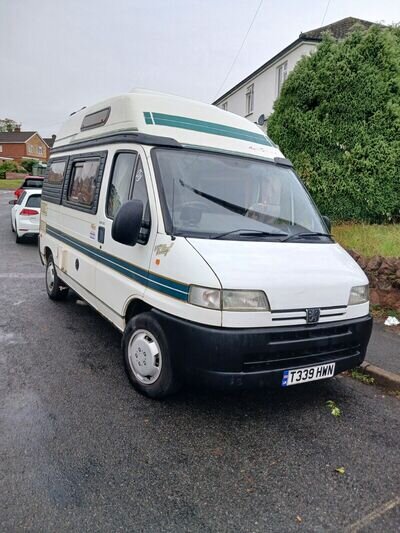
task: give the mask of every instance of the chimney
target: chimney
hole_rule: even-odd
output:
[[[21,130],[21,124],[16,124],[15,129],[14,131],[16,132],[20,132]]]

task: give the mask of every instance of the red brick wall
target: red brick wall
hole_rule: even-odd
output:
[[[17,160],[25,156],[26,148],[25,144],[4,143],[2,144],[0,143],[2,147],[2,151],[0,153],[0,157],[9,157]]]

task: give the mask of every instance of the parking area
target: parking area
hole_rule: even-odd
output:
[[[400,521],[400,401],[375,387],[344,377],[287,389],[230,395],[188,389],[162,402],[147,400],[132,389],[125,374],[120,351],[120,334],[94,311],[71,294],[66,302],[50,302],[44,287],[44,272],[35,243],[16,244],[10,226],[9,193],[0,191],[0,454],[0,505],[3,531],[232,531],[239,532],[288,531],[395,531]],[[342,412],[334,418],[325,402],[333,400]]]

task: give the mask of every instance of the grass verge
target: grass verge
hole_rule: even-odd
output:
[[[10,179],[8,180],[4,179],[0,179],[0,189],[10,189],[14,190],[18,188],[19,188],[23,181],[23,179]]]
[[[384,225],[352,224],[342,224],[340,225],[335,225],[332,232],[335,238],[342,246],[353,250],[367,257],[378,255],[389,257],[400,257],[400,224]]]

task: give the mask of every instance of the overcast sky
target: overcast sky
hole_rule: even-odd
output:
[[[37,130],[44,136],[56,133],[60,123],[74,110],[108,97],[138,87],[153,89],[211,102],[298,37],[299,33],[321,26],[328,5],[324,25],[348,16],[386,23],[400,22],[400,0],[330,0],[296,0],[264,1],[235,66],[221,91],[216,94],[243,40],[260,0],[0,0],[0,118],[9,117],[21,122],[24,130]]]

